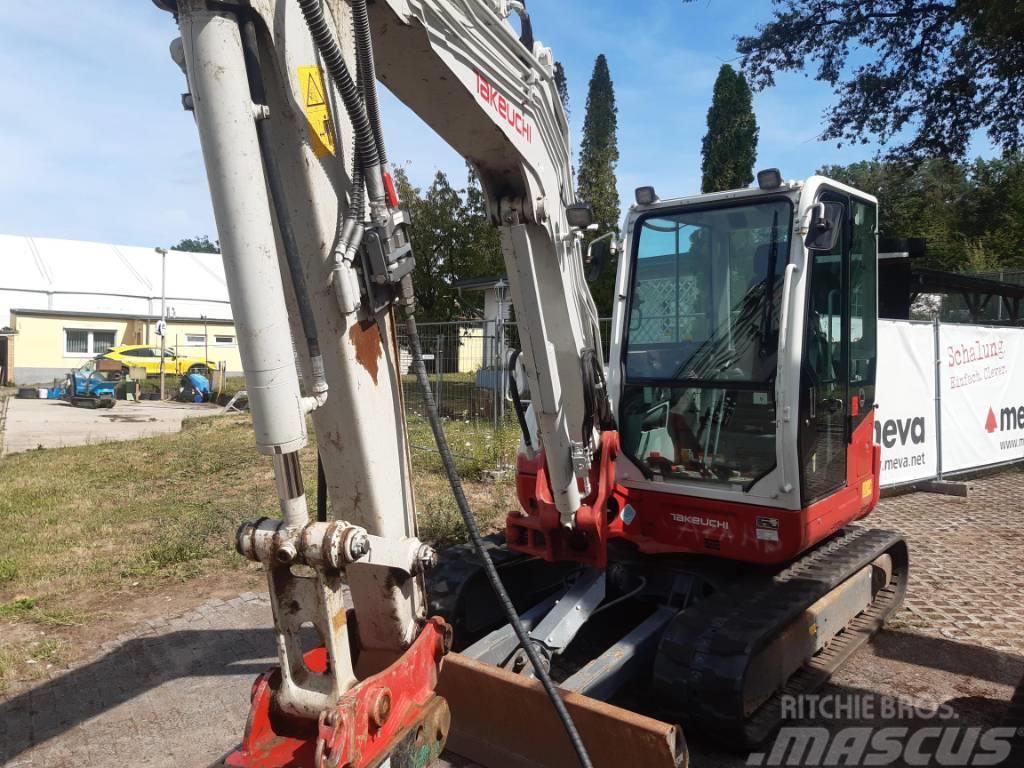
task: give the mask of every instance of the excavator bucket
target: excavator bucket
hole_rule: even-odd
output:
[[[449,653],[443,661],[437,692],[447,700],[452,714],[452,725],[447,744],[449,750],[488,768],[570,768],[579,764],[563,726],[540,684],[536,681],[495,666],[479,662],[457,653]],[[678,726],[641,715],[586,696],[562,691],[561,695],[596,768],[620,768],[626,764],[649,768],[687,768],[688,754],[681,730]]]

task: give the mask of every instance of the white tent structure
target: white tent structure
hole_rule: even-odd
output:
[[[97,312],[139,315],[160,315],[162,256],[152,248],[114,245],[80,241],[0,235],[0,329],[10,323],[10,309],[29,309],[80,312]],[[166,258],[167,315],[231,320],[231,313],[221,258],[216,254],[169,251]]]

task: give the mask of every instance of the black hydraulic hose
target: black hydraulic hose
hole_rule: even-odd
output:
[[[321,454],[318,451],[317,458],[317,483],[316,518],[317,522],[327,522],[327,494],[325,470]]]
[[[423,395],[429,421],[453,494],[475,550],[482,562],[489,582],[502,607],[504,612],[546,693],[551,701],[568,735],[582,768],[592,768],[590,757],[574,723],[555,687],[536,647],[526,631],[486,549],[465,495],[437,410],[425,366],[415,318],[410,311],[406,320],[407,333],[412,350],[415,373]]]
[[[324,16],[321,0],[297,0],[310,33],[316,46],[322,57],[326,68],[340,94],[353,127],[358,154],[367,170],[381,164],[377,149],[377,142],[358,88],[351,75],[344,61],[341,50]]]
[[[592,349],[585,349],[582,354],[581,364],[583,381],[584,409],[584,418],[582,424],[582,433],[585,440],[591,435],[595,424],[602,430],[612,430],[616,428],[615,420],[608,399],[607,387],[601,357]]]
[[[518,386],[515,376],[515,365],[521,350],[515,349],[509,359],[509,389],[514,404],[514,408],[526,448],[532,452],[532,443]]]
[[[353,147],[353,164],[349,205],[344,218],[343,236],[340,240],[339,249],[343,258],[353,245],[358,242],[356,230],[362,217],[365,204],[365,176],[358,144]],[[366,83],[368,76],[363,58],[358,55],[359,43],[358,30],[356,36],[357,55],[356,66],[357,89],[366,104]],[[368,116],[371,120],[371,128],[374,132],[379,154],[382,143],[379,139],[378,127],[373,124],[372,115],[368,110]],[[372,55],[369,63],[372,71]]]
[[[290,215],[285,202],[285,187],[269,132],[270,127],[267,119],[256,119],[257,138],[264,165],[271,199],[299,312],[301,326],[306,340],[315,385],[325,386],[323,366],[314,317],[310,303],[304,271],[300,262],[299,251]],[[243,50],[251,97],[255,105],[266,105],[266,99],[260,66],[258,44],[254,23],[250,14],[241,23]]]
[[[371,129],[375,137],[378,157],[381,164],[385,165],[387,160],[380,116],[375,69],[367,5],[367,0],[352,0],[352,17],[355,36],[359,84]]]
[[[524,9],[520,12],[521,30],[520,41],[532,54],[534,45],[534,36],[531,19],[526,8],[526,0],[520,0]]]

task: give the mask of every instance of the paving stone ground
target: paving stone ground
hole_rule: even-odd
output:
[[[0,703],[0,765],[25,767],[154,768],[209,765],[237,742],[247,714],[249,688],[254,677],[273,662],[273,638],[269,626],[270,609],[266,595],[246,593],[228,601],[197,599],[195,608],[181,615],[154,618],[98,649],[95,657],[66,670],[55,670],[49,680],[13,692]],[[1014,688],[1024,673],[1024,474],[1017,470],[974,482],[968,500],[917,493],[884,500],[870,520],[873,526],[900,529],[910,544],[912,577],[906,605],[887,630],[850,660],[825,691],[948,703],[963,724],[996,726],[1006,714]],[[746,764],[746,758],[726,755],[691,737],[692,764],[698,768],[735,768]]]

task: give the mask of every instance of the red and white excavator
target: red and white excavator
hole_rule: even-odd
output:
[[[681,723],[737,747],[762,742],[780,722],[783,699],[815,688],[895,611],[905,591],[908,557],[900,536],[849,524],[870,513],[878,498],[879,449],[872,444],[876,350],[876,200],[824,177],[786,182],[775,169],[760,173],[756,188],[662,200],[650,186],[638,189],[620,243],[612,233],[580,252],[592,214],[573,194],[568,126],[554,81],[552,52],[534,40],[524,3],[509,0],[155,0],[174,15],[181,32],[170,51],[188,79],[182,104],[194,113],[207,170],[259,451],[272,457],[282,517],[245,523],[236,534],[240,553],[266,566],[280,663],[256,681],[242,745],[223,760],[227,766],[423,766],[448,747],[484,765],[686,765]],[[416,331],[409,226],[390,180],[377,98],[378,79],[474,166],[501,240],[523,345],[509,385],[523,432],[517,471],[518,510],[508,515],[504,543],[479,537],[455,473],[435,408],[430,420],[472,543],[441,554],[417,539],[395,325],[405,322],[420,380],[432,404]],[[610,357],[606,365],[586,273],[598,271],[611,252],[619,252]],[[311,413],[332,517],[321,492],[316,517],[308,509],[298,458]]]

